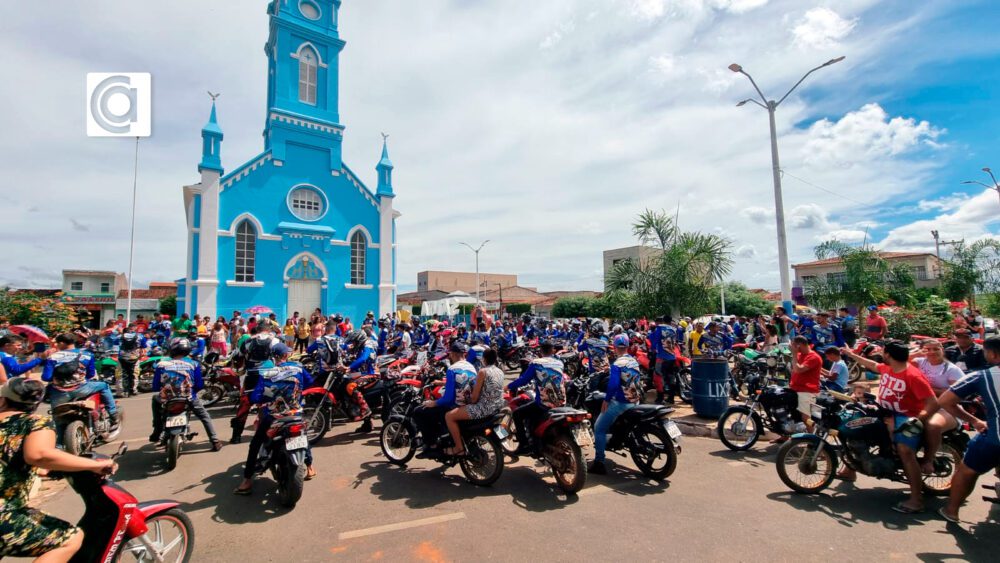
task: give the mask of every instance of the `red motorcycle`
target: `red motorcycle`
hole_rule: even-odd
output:
[[[195,544],[193,524],[175,501],[165,500],[141,502],[111,479],[89,472],[79,472],[56,475],[65,478],[69,484],[81,497],[85,505],[85,512],[78,525],[84,533],[83,545],[70,561],[79,563],[121,561],[155,561],[177,563],[188,563],[191,559]],[[128,448],[123,443],[112,459],[120,458]],[[108,459],[108,457],[97,454],[86,454],[95,459]]]
[[[112,431],[111,417],[98,392],[84,400],[62,403],[52,409],[52,414],[56,427],[60,429],[62,441],[65,451],[74,455],[81,455],[92,450],[96,446],[108,443],[116,437],[121,430]],[[119,408],[119,416],[124,417],[122,412]]]
[[[220,360],[217,355],[208,354],[203,365],[205,385],[203,389],[197,393],[205,407],[210,407],[225,399],[229,399],[238,403],[240,399],[241,389],[241,382],[238,373],[232,366],[232,356]]]
[[[883,354],[883,341],[870,341],[864,338],[860,338],[857,342],[853,350],[854,353],[867,359],[882,362],[884,357]],[[865,377],[865,372],[864,368],[850,357],[845,357],[849,371],[849,383],[853,384]]]

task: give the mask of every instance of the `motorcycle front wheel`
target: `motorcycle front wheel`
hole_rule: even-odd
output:
[[[202,402],[205,407],[210,407],[216,404],[225,396],[226,392],[223,387],[216,385],[207,385],[205,388],[198,392],[198,397]]]
[[[159,560],[169,563],[189,563],[194,549],[195,541],[194,527],[188,516],[178,508],[174,508],[154,516],[146,520],[148,530],[143,538],[148,542],[149,547],[143,543],[142,538],[134,538],[123,545],[116,558],[115,562],[131,562],[142,563]],[[156,551],[155,555],[149,552],[150,547]]]
[[[63,442],[66,452],[78,456],[85,452],[85,446],[87,442],[87,430],[82,421],[75,420],[69,423],[66,427],[63,433]]]
[[[631,456],[636,465],[645,476],[658,480],[662,480],[671,476],[676,468],[678,457],[672,440],[667,433],[665,429],[660,426],[645,424],[633,429],[633,435],[636,443],[630,449]]]
[[[466,438],[466,455],[462,458],[460,465],[464,475],[470,483],[480,486],[489,486],[499,479],[503,471],[504,457],[500,443],[496,438],[478,434]]]
[[[507,430],[508,436],[500,442],[505,454],[509,456],[516,456],[518,445],[515,438],[516,434],[516,428],[510,409],[505,409],[500,424],[502,426]]]
[[[816,494],[828,487],[835,477],[838,465],[838,460],[835,452],[827,445],[816,455],[817,448],[822,442],[806,439],[792,439],[781,446],[778,451],[776,459],[776,468],[782,482],[795,492],[805,494]]]
[[[306,435],[310,445],[314,445],[324,437],[329,428],[329,423],[327,419],[327,413],[330,412],[323,407],[323,403],[317,404],[316,400],[306,403],[303,409],[303,419],[306,423]]]
[[[545,449],[545,459],[549,464],[558,485],[566,494],[575,494],[583,488],[586,482],[587,473],[586,466],[580,446],[576,444],[572,437],[567,434],[559,433]]]
[[[393,419],[383,425],[380,435],[380,446],[383,454],[390,463],[400,466],[405,466],[414,456],[416,449],[416,441],[409,426],[399,419]]]
[[[763,429],[759,426],[758,421],[749,409],[740,407],[727,410],[719,420],[716,431],[718,437],[727,448],[733,451],[746,451],[753,447],[763,433]]]

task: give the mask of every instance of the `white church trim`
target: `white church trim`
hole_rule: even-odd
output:
[[[366,248],[372,249],[376,249],[380,248],[380,243],[374,243],[372,235],[364,225],[357,224],[347,234],[344,241],[336,241],[339,246],[349,246],[354,234],[360,230],[365,236],[368,243]]]
[[[220,188],[224,190],[245,177],[262,166],[265,162],[272,160],[273,156],[269,150],[253,160],[249,162],[240,168],[231,173],[221,181]]]
[[[272,235],[265,232],[259,220],[252,214],[248,212],[244,212],[235,218],[228,230],[218,230],[218,236],[235,237],[235,233],[238,226],[243,220],[249,220],[254,226],[257,232],[257,236],[258,240],[262,240],[279,241],[283,238],[279,235]]]
[[[303,50],[308,47],[312,49],[315,54],[317,58],[319,67],[322,68],[328,68],[328,64],[323,62],[322,57],[318,48],[309,41],[304,41],[299,47],[296,52],[290,54],[291,58],[298,60],[300,57]]]
[[[227,280],[224,284],[228,287],[234,287],[257,288],[261,288],[265,286],[264,282],[260,281],[250,282],[237,282],[233,280]]]

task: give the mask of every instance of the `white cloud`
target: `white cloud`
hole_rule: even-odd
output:
[[[848,113],[836,122],[825,119],[816,122],[809,128],[807,141],[802,149],[806,162],[820,166],[837,166],[848,167],[875,159],[896,157],[922,147],[935,146],[930,144],[944,133],[943,129],[936,128],[926,121],[918,121],[914,118],[890,117],[881,106],[870,102],[857,111]]]
[[[740,214],[754,223],[761,224],[769,223],[774,221],[775,214],[774,209],[752,206],[741,210]]]
[[[962,206],[969,198],[968,194],[954,193],[953,194],[935,199],[929,200],[921,200],[917,206],[919,211],[952,211]]]
[[[863,230],[841,229],[836,229],[815,237],[816,242],[823,242],[831,240],[836,240],[847,243],[859,243],[865,240],[867,236],[867,232]]]
[[[795,43],[802,47],[817,49],[826,49],[837,46],[839,42],[850,34],[857,24],[857,19],[846,19],[828,8],[818,7],[808,10],[792,30]]]
[[[632,0],[632,9],[633,13],[643,19],[648,20],[656,19],[662,17],[666,11],[666,0]]]
[[[933,250],[934,241],[930,231],[938,230],[943,240],[956,240],[963,239],[970,241],[995,233],[997,224],[1000,220],[1000,203],[997,192],[992,190],[986,190],[975,195],[969,196],[959,205],[933,219],[922,220],[903,225],[890,231],[880,244],[884,248],[892,250]]]
[[[676,59],[672,56],[668,54],[654,56],[649,58],[650,69],[655,73],[663,77],[670,77],[678,73],[678,65]]]
[[[736,256],[740,258],[746,259],[750,259],[756,257],[757,253],[756,249],[754,245],[740,245],[735,251]]]
[[[827,211],[818,205],[810,203],[794,207],[788,215],[788,223],[792,228],[799,229],[825,229],[830,227]]]
[[[571,33],[575,30],[575,22],[571,20],[560,24],[554,31],[544,38],[540,44],[540,49],[548,49],[553,47],[560,43],[564,38],[567,35]]]

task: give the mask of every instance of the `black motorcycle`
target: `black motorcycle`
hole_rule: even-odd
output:
[[[865,475],[905,483],[906,478],[901,459],[896,454],[888,428],[882,420],[887,413],[874,404],[875,396],[867,395],[867,404],[855,403],[849,396],[838,393],[821,393],[811,408],[811,417],[815,424],[815,434],[804,433],[795,435],[777,451],[776,469],[783,483],[797,493],[815,494],[826,488],[836,476],[840,461],[850,468]],[[957,429],[945,433],[933,463],[933,474],[923,476],[924,489],[934,495],[943,496],[949,493],[953,476],[970,439],[964,431]]]
[[[305,432],[305,425],[301,416],[293,415],[275,419],[267,433],[268,439],[261,448],[256,465],[255,474],[262,474],[267,471],[271,472],[273,479],[278,483],[278,497],[281,505],[290,508],[295,507],[302,495],[306,471],[305,459],[308,443]]]
[[[669,478],[676,469],[678,456],[681,451],[680,439],[682,434],[677,424],[668,419],[673,408],[661,405],[640,404],[625,412],[614,421],[606,447],[606,452],[611,452],[624,456],[627,451],[641,472],[648,477],[659,480]],[[596,423],[607,395],[599,389],[606,389],[608,374],[602,373],[571,380],[567,385],[567,405],[586,410],[591,416],[592,423]]]
[[[459,465],[468,482],[481,486],[489,486],[498,480],[503,470],[505,456],[500,442],[508,438],[508,430],[503,426],[504,416],[500,413],[491,417],[459,423],[466,452],[459,456],[446,455],[440,448],[433,459],[449,468]],[[414,410],[422,404],[418,389],[407,390],[406,410],[402,413],[394,412],[383,426],[380,436],[380,447],[388,462],[404,468],[415,454],[421,440],[413,416]],[[454,445],[446,430],[442,435],[436,438],[437,444],[442,448]]]
[[[747,398],[745,403],[730,406],[719,419],[716,431],[719,438],[726,447],[734,451],[745,451],[750,449],[767,430],[786,437],[804,431],[806,427],[798,413],[797,392],[777,384],[779,379],[757,372],[746,378]]]
[[[510,345],[500,345],[498,356],[498,361],[504,365],[507,370],[514,370],[519,369],[522,360],[525,356],[527,349],[524,343],[517,343]]]
[[[198,434],[190,431],[190,411],[192,404],[190,399],[186,397],[169,399],[162,407],[162,423],[163,433],[161,439],[166,446],[167,456],[167,468],[172,471],[176,466],[182,450],[183,443],[190,441]]]

